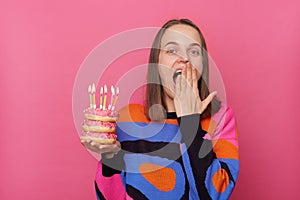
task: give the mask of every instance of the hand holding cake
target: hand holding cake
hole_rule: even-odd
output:
[[[87,148],[95,152],[100,153],[106,153],[110,152],[117,153],[120,149],[120,144],[117,140],[116,129],[116,122],[119,117],[119,112],[114,110],[118,99],[119,93],[119,88],[117,87],[111,86],[110,104],[107,106],[107,99],[108,97],[107,92],[107,88],[106,83],[100,90],[100,99],[98,108],[96,102],[96,89],[94,84],[88,87],[89,98],[90,100],[90,107],[84,110],[84,120],[82,128],[83,130],[82,134],[80,138],[83,145]],[[102,95],[104,90],[104,96]]]
[[[104,144],[98,143],[88,139],[83,139],[82,137],[81,142],[87,149],[88,149],[99,154],[103,155],[107,158],[111,158],[121,150],[121,147],[120,142],[117,141],[113,144]]]

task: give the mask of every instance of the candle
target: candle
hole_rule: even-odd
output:
[[[103,87],[101,87],[100,92],[100,106],[99,106],[101,111],[102,108],[102,100],[103,96],[102,98],[103,92]]]
[[[104,107],[106,107],[107,93],[107,87],[105,83],[104,88],[104,99],[103,110],[107,109]]]
[[[108,109],[109,111],[112,107],[113,101],[115,93],[114,87],[112,85],[111,87],[111,94],[110,103]]]
[[[92,89],[92,101],[93,107],[95,110],[96,106],[95,95],[96,90],[95,85],[93,82]]]
[[[114,110],[119,96],[119,87],[117,87],[116,90],[116,96],[113,103],[112,108],[112,110]]]
[[[90,104],[90,108],[92,108],[93,107],[92,102],[92,96],[91,91],[92,93],[91,89],[92,91],[91,85],[89,85],[88,89],[89,97],[90,102],[89,100]]]

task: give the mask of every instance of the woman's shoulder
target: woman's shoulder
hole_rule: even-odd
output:
[[[145,109],[144,105],[140,104],[128,104],[119,110],[120,116],[118,122],[149,122],[145,114]]]

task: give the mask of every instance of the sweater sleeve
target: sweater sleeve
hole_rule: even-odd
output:
[[[126,174],[124,170],[124,162],[123,158],[124,156],[124,152],[122,149],[111,159],[107,159],[103,156],[98,163],[98,165],[95,180],[95,191],[98,199],[102,199],[100,200],[107,199],[115,200],[124,199],[130,199],[126,193],[124,180]],[[126,106],[120,111],[120,117],[118,121],[130,121],[129,108],[130,107]],[[117,135],[118,133],[118,122],[117,124]],[[121,145],[122,147],[122,142]]]
[[[226,108],[220,116],[221,116],[218,120],[218,124],[214,131],[212,137],[208,139],[204,139],[204,137],[207,133],[202,127],[200,122],[200,115],[198,114],[184,116],[178,119],[180,126],[180,130],[182,134],[182,141],[186,148],[186,152],[188,155],[186,160],[191,168],[193,180],[195,187],[194,195],[198,196],[202,199],[228,199],[234,188],[239,170],[237,139],[236,126],[232,111],[230,108]]]
[[[107,159],[103,156],[100,162],[98,162],[98,166],[97,170],[95,183],[95,187],[97,198],[102,200],[109,199],[115,200],[122,199],[126,199],[127,193],[126,195],[125,187],[123,182],[124,176],[124,171],[123,152],[121,151],[111,159]]]

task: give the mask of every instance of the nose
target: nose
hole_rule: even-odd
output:
[[[189,59],[187,54],[185,53],[180,52],[182,53],[180,54],[178,54],[178,60],[177,61],[182,63],[186,63],[189,62]]]
[[[179,55],[177,62],[182,63],[188,63],[189,61],[189,59],[187,55]]]

